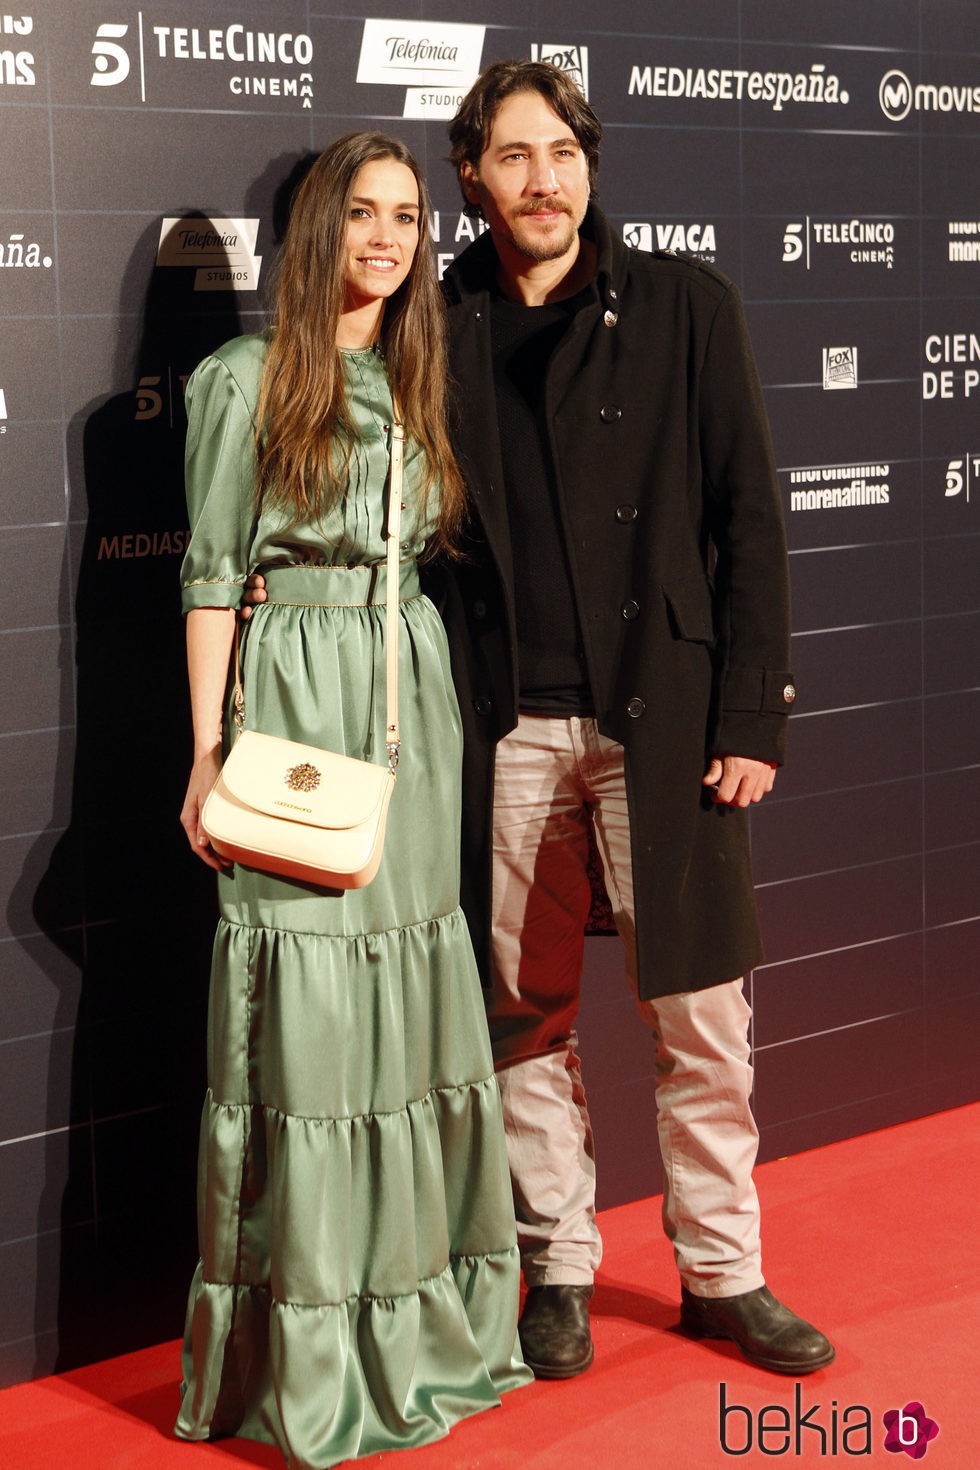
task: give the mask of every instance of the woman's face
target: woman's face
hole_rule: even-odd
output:
[[[356,174],[347,227],[345,267],[346,296],[345,309],[349,311],[390,297],[407,278],[419,241],[419,192],[414,174],[408,166],[391,157],[366,163]]]

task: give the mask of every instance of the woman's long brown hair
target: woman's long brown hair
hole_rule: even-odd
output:
[[[275,276],[273,318],[257,410],[257,494],[300,520],[317,520],[344,495],[350,458],[357,435],[351,418],[337,333],[345,298],[345,246],[355,179],[364,164],[390,158],[409,167],[417,181],[420,207],[419,243],[407,278],[385,305],[379,340],[394,395],[398,399],[407,435],[423,449],[426,465],[418,524],[424,524],[425,502],[434,485],[440,488],[440,513],[434,547],[451,550],[457,542],[463,521],[465,490],[448,437],[445,316],[429,241],[429,198],[419,167],[405,143],[381,133],[354,133],[338,139],[319,156],[297,191]]]

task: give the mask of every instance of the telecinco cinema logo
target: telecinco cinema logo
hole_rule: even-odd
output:
[[[546,62],[565,72],[570,78],[576,82],[587,99],[589,95],[588,49],[586,45],[553,44],[531,44],[531,60],[535,62]]]
[[[802,221],[788,223],[784,230],[782,259],[784,263],[804,262],[806,270],[812,269],[815,257],[828,250],[856,266],[872,265],[892,269],[894,265],[895,241],[895,223],[890,220],[861,218],[837,219],[815,219],[808,216]]]
[[[228,90],[234,97],[270,98],[295,98],[303,109],[312,109],[312,71],[313,43],[308,34],[251,29],[240,23],[210,28],[161,24],[145,25],[143,11],[139,11],[134,26],[121,23],[100,23],[92,46],[93,66],[90,86],[104,88],[119,86],[127,80],[136,64],[141,101],[148,101],[147,64],[151,59],[172,68],[187,61],[220,64],[227,75]]]
[[[33,31],[33,18],[29,16],[16,17],[4,14],[0,16],[0,86],[36,86],[35,59],[34,52],[19,44],[21,38],[30,36]]]
[[[480,71],[486,27],[481,25],[419,22],[365,18],[356,80],[358,84],[406,85],[406,92],[403,115],[408,118],[451,118]]]
[[[950,459],[947,464],[945,482],[945,498],[950,499],[963,496],[966,504],[970,503],[972,490],[980,483],[980,454],[976,453]]]
[[[965,85],[922,83],[913,84],[906,73],[898,69],[892,69],[883,76],[879,85],[879,102],[882,112],[889,121],[897,123],[903,121],[912,112],[926,113],[935,112],[946,114],[980,112],[980,85]]]

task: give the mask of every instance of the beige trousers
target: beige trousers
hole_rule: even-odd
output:
[[[577,1049],[576,1020],[590,891],[587,877],[588,823],[593,820],[608,892],[625,951],[627,976],[636,989],[634,905],[623,747],[599,734],[594,719],[521,716],[518,727],[498,745],[495,769],[493,852],[493,972],[488,1012],[503,1105],[524,1273],[529,1285],[590,1282],[602,1256],[596,1220],[594,1146]],[[759,1137],[750,1107],[749,1009],[739,980],[637,1004],[654,1040],[658,1136],[664,1165],[663,1221],[684,1286],[699,1296],[730,1296],[762,1285],[758,1201],[752,1177]],[[623,1126],[646,1126],[644,1120],[623,1119]]]

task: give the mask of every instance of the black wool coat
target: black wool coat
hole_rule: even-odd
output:
[[[549,443],[599,729],[624,746],[630,813],[640,997],[647,998],[701,988],[737,977],[762,957],[750,872],[747,812],[714,804],[700,785],[709,758],[723,753],[781,763],[793,684],[788,670],[789,618],[787,562],[779,491],[762,397],[738,292],[721,273],[688,259],[628,250],[593,205],[582,228],[598,248],[589,304],[578,311],[549,363],[544,387]],[[484,975],[489,963],[490,838],[495,744],[516,725],[518,706],[514,585],[493,386],[488,291],[498,263],[489,233],[481,235],[449,269],[444,284],[450,320],[451,366],[459,394],[453,438],[474,506],[467,561],[437,575],[465,731],[462,864],[463,901]]]

